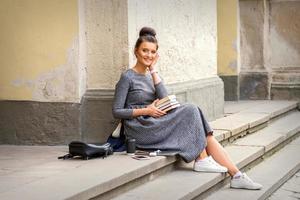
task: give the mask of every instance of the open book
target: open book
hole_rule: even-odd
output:
[[[163,97],[165,98],[159,100],[156,104],[155,106],[160,109],[166,112],[170,111],[171,110],[180,106],[180,104],[177,100],[175,95],[170,95],[166,97]]]

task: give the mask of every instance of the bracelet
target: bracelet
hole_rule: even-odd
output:
[[[152,70],[150,70],[150,74],[152,75],[154,73],[158,73],[158,71],[154,69]]]

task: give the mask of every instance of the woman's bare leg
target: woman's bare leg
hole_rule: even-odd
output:
[[[212,135],[208,135],[207,138],[207,143],[206,150],[207,154],[212,156],[214,160],[220,164],[220,165],[224,166],[228,169],[228,173],[232,176],[236,174],[239,170],[236,165],[232,162],[228,154],[222,146]]]
[[[201,160],[207,157],[208,157],[208,155],[206,151],[206,149],[204,149],[201,153],[196,160]]]

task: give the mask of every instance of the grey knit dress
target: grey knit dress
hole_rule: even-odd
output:
[[[137,148],[146,149],[173,150],[180,151],[179,155],[187,162],[190,162],[197,158],[206,146],[206,134],[212,134],[212,130],[203,115],[201,110],[197,106],[190,104],[184,104],[177,108],[170,111],[164,116],[157,118],[146,116],[132,117],[133,109],[136,108],[143,108],[150,104],[156,99],[160,99],[168,95],[166,88],[162,82],[154,86],[151,74],[142,75],[131,69],[129,69],[123,72],[119,81],[116,85],[114,102],[113,107],[113,113],[114,117],[123,120],[125,135],[136,139]]]

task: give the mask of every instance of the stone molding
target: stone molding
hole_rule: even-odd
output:
[[[194,89],[199,89],[207,87],[213,85],[223,84],[223,81],[217,76],[213,77],[211,77],[195,80],[177,83],[166,84],[169,93],[185,93],[189,90]],[[86,90],[86,91],[83,98],[89,100],[113,100],[114,96],[114,89],[88,89],[90,90]]]
[[[300,83],[282,83],[282,82],[280,83],[272,82],[271,85],[272,88],[283,88],[296,89],[300,89]]]
[[[112,89],[89,89],[88,91],[87,89],[83,97],[83,98],[89,100],[113,100],[114,96],[114,90]]]
[[[213,77],[211,77],[195,80],[188,81],[184,82],[169,84],[166,85],[167,88],[171,91],[175,93],[178,93],[183,92],[190,88],[199,89],[204,88],[208,86],[219,84],[223,84],[221,79],[217,76]]]

